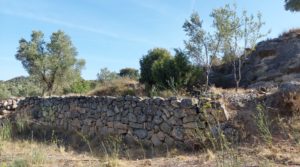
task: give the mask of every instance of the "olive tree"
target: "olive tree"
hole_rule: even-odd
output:
[[[285,9],[293,12],[298,11],[300,11],[300,0],[285,0]]]
[[[52,33],[49,43],[45,42],[44,38],[44,34],[40,31],[33,31],[31,35],[31,39],[32,40],[28,41],[22,38],[19,42],[19,45],[17,53],[15,56],[17,60],[21,61],[23,66],[30,76],[34,78],[36,83],[41,85],[43,91],[42,95],[51,95],[54,93],[59,93],[65,88],[70,86],[80,75],[81,71],[85,64],[85,60],[77,59],[77,53],[76,49],[73,45],[69,36],[67,36],[64,32],[59,30],[59,31]]]
[[[224,53],[233,57],[232,61],[233,69],[233,74],[236,85],[236,91],[239,87],[239,85],[242,78],[241,67],[242,69],[243,58],[246,58],[255,48],[257,41],[267,35],[269,32],[263,34],[261,31],[262,28],[265,23],[262,20],[262,16],[259,12],[255,17],[253,14],[249,15],[246,11],[243,11],[242,14],[238,14],[237,9],[236,11],[236,6],[231,7],[227,4],[226,6],[215,10],[214,12],[216,17],[220,17],[227,21],[229,26],[224,31],[220,31],[220,33],[224,33],[223,38],[224,36],[222,48]]]
[[[184,41],[187,52],[190,57],[194,60],[195,64],[201,67],[204,67],[206,74],[206,90],[208,89],[209,81],[209,76],[211,71],[211,67],[214,59],[220,57],[221,52],[221,48],[224,38],[229,35],[228,30],[232,26],[229,21],[228,18],[230,14],[226,11],[222,10],[221,11],[215,10],[210,15],[213,19],[212,31],[209,31],[204,29],[202,20],[200,20],[200,16],[195,12],[191,15],[190,19],[185,21],[183,28],[189,38],[188,40]],[[222,12],[222,15],[218,14]]]
[[[266,35],[261,33],[261,29],[264,24],[261,19],[262,17],[259,12],[256,16],[252,15],[248,15],[245,10],[242,14],[238,14],[236,6],[225,5],[224,7],[214,9],[210,15],[213,21],[212,27],[208,30],[204,29],[202,21],[197,13],[192,14],[189,20],[185,21],[183,28],[189,38],[188,40],[184,41],[187,52],[197,65],[204,68],[206,72],[206,89],[208,88],[209,82],[209,76],[211,71],[211,67],[214,59],[219,58],[226,55],[233,64],[233,68],[234,79],[236,83],[236,88],[238,88],[242,77],[241,71],[242,65],[242,61],[241,59],[242,55],[246,56],[254,49],[257,41]]]

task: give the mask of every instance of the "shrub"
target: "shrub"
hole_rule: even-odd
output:
[[[88,93],[88,95],[103,96],[123,96],[127,95],[144,96],[144,89],[137,81],[130,78],[124,77],[120,78],[114,79],[113,80],[99,83],[96,87],[95,89]]]
[[[254,117],[258,131],[260,135],[264,142],[268,144],[272,144],[272,134],[270,129],[271,123],[267,115],[266,114],[266,107],[260,104],[256,106],[257,113]]]
[[[115,72],[113,72],[107,69],[107,68],[104,68],[100,69],[100,71],[97,75],[97,77],[98,81],[102,82],[109,81],[119,78],[119,75]]]
[[[153,49],[148,51],[148,54],[142,57],[142,58],[140,61],[140,66],[141,76],[140,81],[141,83],[145,83],[148,88],[151,88],[155,83],[155,81],[152,74],[152,67],[155,62],[162,59],[166,59],[171,57],[171,56],[170,52],[165,49],[161,48],[155,48]]]
[[[188,58],[184,53],[184,52],[178,49],[174,49],[176,53],[174,57],[170,56],[162,56],[158,59],[152,62],[150,71],[148,68],[147,78],[148,77],[150,78],[149,74],[150,76],[151,74],[151,81],[149,80],[143,80],[143,69],[141,64],[141,72],[142,76],[141,80],[145,83],[151,87],[155,85],[157,89],[161,90],[172,89],[176,88],[177,89],[187,85],[188,81],[191,76],[192,68],[192,66]],[[151,58],[147,57],[144,57],[144,61]],[[153,56],[150,53],[149,56]],[[172,81],[172,86],[171,84]]]
[[[124,68],[120,70],[119,75],[122,77],[128,77],[134,79],[138,79],[139,77],[139,71],[137,69],[131,68]]]
[[[81,94],[86,93],[91,90],[92,81],[87,81],[83,79],[80,79],[71,84],[70,88],[69,89],[65,89],[64,93],[66,94],[71,93]]]
[[[8,88],[5,84],[1,83],[0,84],[0,99],[5,99],[9,97],[10,95],[11,97],[10,91],[9,93]]]
[[[152,72],[152,77],[155,85],[160,89],[164,89],[169,87],[168,84],[168,80],[169,82],[172,78],[177,81],[177,74],[176,76],[177,71],[174,69],[175,65],[175,61],[169,57],[167,59],[167,57],[165,58],[155,61],[153,65],[151,70]]]

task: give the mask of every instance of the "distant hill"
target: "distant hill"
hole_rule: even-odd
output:
[[[0,94],[0,98],[8,97],[15,96],[13,97],[29,96],[33,96],[40,95],[41,91],[41,90],[38,85],[37,85],[33,82],[32,78],[23,76],[19,76],[8,80],[6,81],[0,81],[0,90],[2,93]]]

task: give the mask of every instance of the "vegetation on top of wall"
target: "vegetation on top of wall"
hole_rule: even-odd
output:
[[[119,75],[122,77],[127,77],[138,80],[140,76],[139,73],[140,72],[136,69],[132,68],[124,68],[120,70]]]

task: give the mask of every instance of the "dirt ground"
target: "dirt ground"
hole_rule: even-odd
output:
[[[300,166],[300,145],[295,144],[291,144],[291,142],[279,142],[270,146],[263,145],[253,146],[245,146],[227,150],[223,152],[221,151],[216,152],[208,151],[189,153],[180,153],[175,150],[170,150],[167,155],[148,159],[136,159],[133,157],[130,159],[120,158],[116,155],[104,156],[100,157],[94,156],[90,153],[78,153],[74,151],[65,151],[65,147],[58,147],[53,144],[45,144],[32,141],[2,141],[0,147],[0,167],[6,167],[11,166],[15,167],[32,166],[54,167],[52,166],[63,167],[75,167],[100,166],[111,167],[115,166],[126,167],[146,167],[150,166],[157,167],[213,167],[217,166],[224,167],[230,167],[234,166],[238,167],[242,166],[253,167],[265,167],[272,166],[276,167],[293,166]]]

